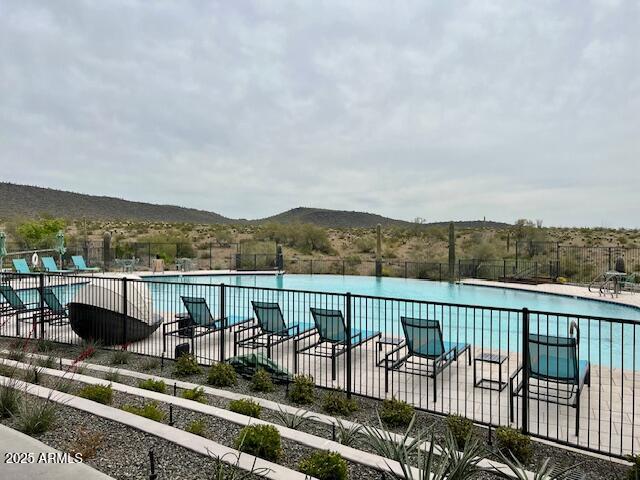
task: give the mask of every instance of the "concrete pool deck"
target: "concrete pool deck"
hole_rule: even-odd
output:
[[[464,285],[481,286],[493,288],[504,288],[508,289],[565,296],[605,302],[634,307],[640,309],[640,292],[631,292],[625,291],[616,296],[608,295],[602,295],[597,292],[590,292],[588,288],[583,286],[565,284],[547,283],[534,285],[528,284],[513,283],[475,279],[463,279],[459,283]]]

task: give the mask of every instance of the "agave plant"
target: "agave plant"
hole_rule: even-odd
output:
[[[399,440],[395,434],[386,430],[382,421],[378,415],[379,428],[368,426],[363,427],[367,444],[378,454],[386,458],[399,461],[403,458],[409,458],[418,448],[422,442],[420,435],[413,438],[411,436],[416,418],[415,414],[412,418],[404,434]]]
[[[276,421],[284,426],[297,430],[301,429],[304,425],[312,421],[317,420],[318,417],[310,414],[309,412],[303,409],[300,409],[293,413],[285,411],[278,407],[278,411],[273,414],[276,416]]]
[[[256,458],[250,470],[242,470],[239,466],[239,455],[230,452],[222,456],[212,455],[213,463],[213,473],[211,478],[214,480],[243,480],[253,478],[256,476],[261,477],[266,477],[272,470],[266,467],[260,468],[255,468]],[[234,460],[232,462],[224,459],[230,455]]]
[[[451,432],[447,432],[444,441],[440,446],[439,454],[435,455],[435,435],[432,431],[430,445],[428,450],[417,448],[415,453],[411,452],[406,447],[398,448],[398,460],[402,474],[395,474],[395,478],[403,478],[407,480],[470,480],[478,477],[486,470],[478,465],[483,458],[484,451],[478,439],[473,439],[467,442],[463,451],[458,451],[456,439]],[[414,464],[411,457],[415,455],[417,459]],[[422,443],[422,439],[418,438],[418,443]]]
[[[340,419],[336,419],[335,428],[335,440],[341,444],[347,446],[354,446],[355,442],[361,435],[361,431],[363,430],[363,426],[358,424],[353,423],[349,426],[345,425]]]
[[[573,464],[568,467],[562,467],[552,464],[548,457],[534,472],[533,480],[582,480],[586,479],[586,474],[576,472],[576,467],[580,464]],[[509,468],[512,471],[508,473],[497,469],[493,472],[505,478],[515,478],[518,480],[531,480],[531,476],[529,475],[525,466],[511,454],[507,455],[501,452],[498,452],[502,460]]]

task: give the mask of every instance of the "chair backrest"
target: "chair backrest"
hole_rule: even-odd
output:
[[[191,318],[197,325],[206,326],[210,326],[215,323],[205,299],[200,297],[195,297],[181,296],[182,300]]]
[[[43,287],[43,299],[48,308],[53,312],[57,314],[62,314],[66,313],[64,306],[60,302],[54,291],[52,287]]]
[[[262,330],[268,333],[283,332],[287,327],[281,310],[278,303],[270,302],[251,301],[258,322]]]
[[[21,258],[17,258],[12,260],[13,265],[15,270],[19,273],[31,273],[31,272],[27,263],[25,259]]]
[[[401,317],[401,322],[407,344],[407,348],[410,354],[429,358],[441,356],[444,352],[444,345],[442,333],[439,321],[419,318]]]
[[[0,285],[0,295],[2,295],[10,306],[12,308],[15,310],[25,310],[26,306],[22,300],[17,294],[15,290],[9,285]]]
[[[77,269],[82,270],[87,269],[87,266],[84,259],[82,255],[75,255],[73,256],[72,257],[72,261]]]
[[[50,272],[54,272],[58,271],[58,268],[55,261],[53,257],[45,256],[43,256],[41,260],[44,267],[46,271]]]
[[[341,343],[346,341],[346,328],[343,315],[340,310],[324,309],[311,307],[310,310],[320,337],[320,341],[326,341],[334,343]]]
[[[569,337],[562,337],[546,335],[529,334],[529,375],[533,378],[558,381],[577,384],[579,375],[576,347],[577,343],[575,338]]]

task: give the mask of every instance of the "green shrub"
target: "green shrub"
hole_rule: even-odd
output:
[[[160,360],[154,357],[147,357],[149,358],[144,358],[140,363],[140,369],[143,371],[149,371],[158,368],[160,365]]]
[[[229,363],[218,363],[211,366],[208,373],[207,382],[212,385],[219,387],[229,387],[235,385],[237,382],[237,375],[235,369]]]
[[[36,348],[39,353],[46,353],[51,352],[54,348],[54,344],[51,340],[45,339],[39,339],[36,344]]]
[[[138,415],[159,422],[163,421],[165,417],[165,413],[161,410],[156,402],[151,402],[141,407],[130,405],[124,405],[122,408],[124,411]]]
[[[389,427],[405,427],[409,425],[414,415],[414,407],[403,401],[394,398],[390,399],[387,399],[383,401],[382,407],[379,412],[380,419]]]
[[[528,462],[532,455],[531,438],[523,434],[519,430],[509,427],[498,427],[495,432],[498,446],[505,454],[509,455],[510,452],[515,458],[524,463]]]
[[[277,428],[271,425],[249,425],[242,429],[235,441],[235,446],[238,450],[271,461],[277,461],[282,452],[281,443],[281,437]]]
[[[299,464],[299,470],[303,473],[319,480],[346,480],[348,477],[347,463],[340,454],[328,451],[316,451],[310,456],[302,460]]]
[[[25,382],[33,384],[39,384],[39,383],[41,379],[40,372],[39,368],[34,366],[24,371],[24,377],[23,377]]]
[[[258,368],[252,378],[251,386],[254,391],[263,392],[270,392],[274,390],[274,385],[272,381],[271,376],[267,371],[262,368]]]
[[[177,376],[188,376],[197,374],[201,373],[201,369],[197,362],[195,356],[188,354],[183,354],[177,358],[175,363],[174,370],[174,374]]]
[[[30,398],[19,404],[17,415],[17,428],[22,432],[29,435],[37,435],[48,431],[53,425],[56,419],[58,410],[58,405],[48,399],[44,400],[40,399]]]
[[[337,415],[348,416],[358,410],[358,404],[354,399],[350,399],[344,394],[337,392],[330,392],[325,395],[323,402],[323,410],[332,415]]]
[[[195,388],[183,391],[182,396],[183,398],[195,401],[202,403],[207,403],[207,397],[204,391],[203,387],[195,387]]]
[[[161,393],[166,393],[166,385],[164,381],[160,380],[155,380],[150,378],[143,381],[138,382],[139,389],[140,388],[153,391]]]
[[[467,441],[474,434],[474,427],[472,421],[460,415],[449,415],[446,420],[448,429],[449,429],[453,436],[459,449],[463,449]]]
[[[206,431],[206,426],[204,421],[200,420],[195,420],[191,422],[190,422],[188,426],[184,430],[188,432],[199,436],[203,436],[204,438]]]
[[[104,379],[110,382],[118,383],[120,380],[120,375],[117,370],[110,370],[110,371],[106,373]]]
[[[254,401],[250,399],[240,399],[231,401],[229,405],[229,409],[234,412],[237,413],[256,418],[260,418],[261,408],[262,408],[259,404]]]
[[[311,404],[314,400],[315,384],[312,376],[298,375],[294,377],[294,378],[289,391],[289,399],[295,403],[300,404]]]
[[[87,385],[78,391],[77,395],[83,398],[85,398],[102,404],[109,405],[112,403],[113,397],[113,391],[111,385]]]
[[[130,356],[130,352],[129,352],[125,350],[117,350],[113,352],[111,356],[110,363],[114,365],[121,365],[128,364]]]
[[[10,417],[17,413],[19,406],[21,397],[14,380],[9,380],[0,386],[0,418],[5,418]]]
[[[25,356],[26,355],[24,351],[20,349],[11,349],[7,355],[7,358],[14,361],[21,362],[24,360]]]
[[[627,461],[632,463],[631,467],[627,471],[625,479],[630,480],[636,480],[640,479],[640,455],[636,456],[631,456],[627,457]]]

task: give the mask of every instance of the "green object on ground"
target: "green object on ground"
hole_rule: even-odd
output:
[[[292,378],[291,373],[286,369],[281,367],[276,363],[262,354],[251,353],[246,355],[238,356],[232,358],[228,361],[242,377],[250,379],[252,378],[256,371],[261,368],[270,374],[275,381],[284,382],[289,382]]]

